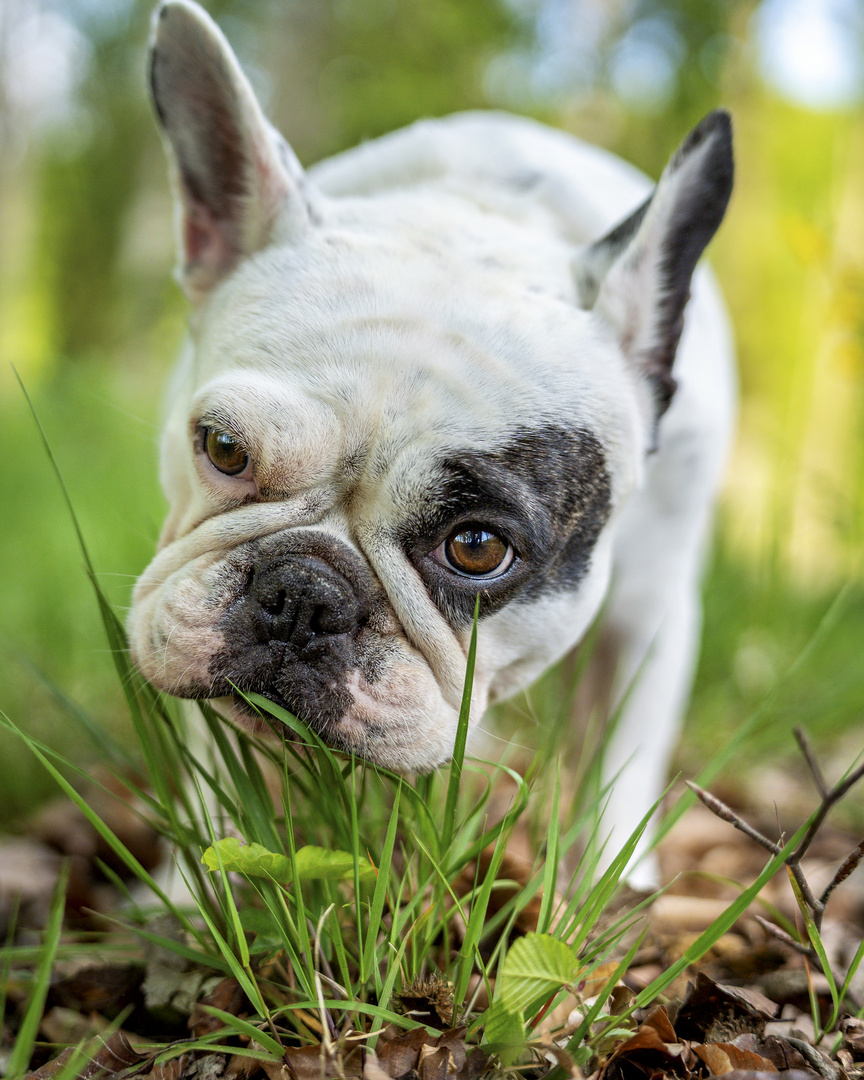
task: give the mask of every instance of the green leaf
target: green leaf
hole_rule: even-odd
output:
[[[576,982],[581,966],[577,957],[571,948],[550,934],[529,933],[515,942],[508,951],[496,987],[496,998],[510,1013],[520,1013],[531,1003],[554,994],[563,987]]]
[[[496,997],[484,1020],[484,1046],[498,1055],[502,1063],[507,1066],[513,1063],[526,1042],[524,1010],[530,1005],[544,1001],[563,988],[576,982],[581,968],[580,962],[572,949],[551,934],[529,933],[515,942],[508,951],[496,983]]]
[[[247,877],[264,877],[284,885],[290,884],[293,880],[291,860],[288,856],[272,852],[259,843],[243,844],[237,837],[228,837],[218,841],[203,852],[202,861],[210,871],[238,872]],[[352,853],[330,850],[309,845],[296,850],[296,872],[298,881],[326,880],[330,881],[351,879],[354,875],[355,859]],[[360,879],[364,881],[374,880],[376,875],[375,869],[367,859],[361,857],[359,861]]]
[[[511,1013],[499,1000],[490,1009],[486,1017],[483,1044],[484,1048],[498,1055],[501,1062],[505,1067],[513,1064],[526,1043],[525,1023],[521,1011]]]

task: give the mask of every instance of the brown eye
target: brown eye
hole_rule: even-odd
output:
[[[250,461],[249,454],[238,439],[230,433],[216,429],[204,429],[204,449],[207,456],[216,469],[229,476],[235,476],[245,471]]]
[[[462,574],[479,577],[497,576],[508,568],[513,558],[513,549],[507,542],[481,525],[470,524],[461,526],[448,537],[442,546],[443,559],[453,569]]]

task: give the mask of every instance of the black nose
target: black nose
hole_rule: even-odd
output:
[[[274,564],[254,568],[247,586],[247,597],[254,605],[256,632],[259,640],[286,642],[300,655],[315,639],[348,633],[358,627],[362,616],[361,606],[351,585],[342,575],[318,558],[306,555],[291,555]]]

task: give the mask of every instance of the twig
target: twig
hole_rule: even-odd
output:
[[[767,933],[807,958],[821,968],[821,964],[818,955],[813,947],[799,942],[780,927],[759,915],[754,915],[754,919],[760,924]]]
[[[776,855],[782,850],[781,846],[763,835],[739,816],[721,800],[693,782],[687,779],[686,784],[711,812],[720,818],[726,821],[770,852]]]
[[[793,728],[793,733],[804,758],[820,797],[824,799],[828,794],[828,789],[821,771],[813,753],[805,733],[801,727]]]
[[[723,802],[691,781],[685,781],[705,806],[723,820],[727,821],[772,854],[780,854],[783,845],[771,840],[745,821]],[[806,849],[802,842],[797,851],[788,856],[785,862],[796,881],[807,904],[812,909],[817,926],[821,921],[820,902],[813,894],[800,868],[800,858]]]
[[[854,784],[864,776],[864,763],[859,768],[853,771],[845,780],[840,782],[824,796],[820,805],[806,834],[795,853],[790,857],[789,865],[800,862],[809,847],[831,808],[849,791]],[[816,912],[814,908],[814,917]]]
[[[794,734],[820,797],[820,803],[812,818],[805,834],[795,850],[785,859],[785,863],[799,890],[802,900],[810,910],[815,928],[820,931],[827,902],[833,892],[864,859],[864,841],[844,860],[821,895],[817,898],[812,891],[801,869],[801,863],[829,812],[864,775],[864,763],[855,769],[843,780],[830,789],[827,785],[804,732],[796,728]],[[771,840],[745,821],[722,801],[688,780],[688,785],[707,808],[774,855],[782,852],[782,844]],[[790,939],[786,942],[818,963],[814,953]],[[789,937],[782,931],[770,931],[782,941]],[[766,928],[770,925],[759,919]]]
[[[819,898],[823,906],[827,904],[828,899],[835,888],[850,876],[864,858],[864,841],[863,839],[847,858],[843,862]]]

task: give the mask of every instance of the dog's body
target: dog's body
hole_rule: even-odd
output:
[[[659,793],[689,685],[698,636],[698,583],[703,547],[730,429],[734,395],[729,336],[720,300],[706,271],[697,273],[679,344],[691,273],[723,214],[732,183],[728,119],[713,113],[689,136],[651,199],[648,181],[616,158],[532,122],[497,114],[467,114],[421,123],[324,162],[306,174],[266,122],[221,34],[198,7],[177,0],[161,7],[154,31],[152,88],[178,182],[183,284],[195,307],[191,338],[173,388],[163,451],[163,480],[171,505],[159,553],[138,584],[130,625],[133,656],[149,680],[181,697],[229,697],[235,689],[262,693],[301,716],[332,744],[399,771],[427,770],[447,760],[452,749],[476,595],[481,602],[472,715],[521,688],[578,643],[604,603],[603,658],[614,657],[615,699],[627,692],[606,772],[624,772],[607,811],[608,824],[627,835]],[[225,708],[242,720],[244,708],[235,698]]]

